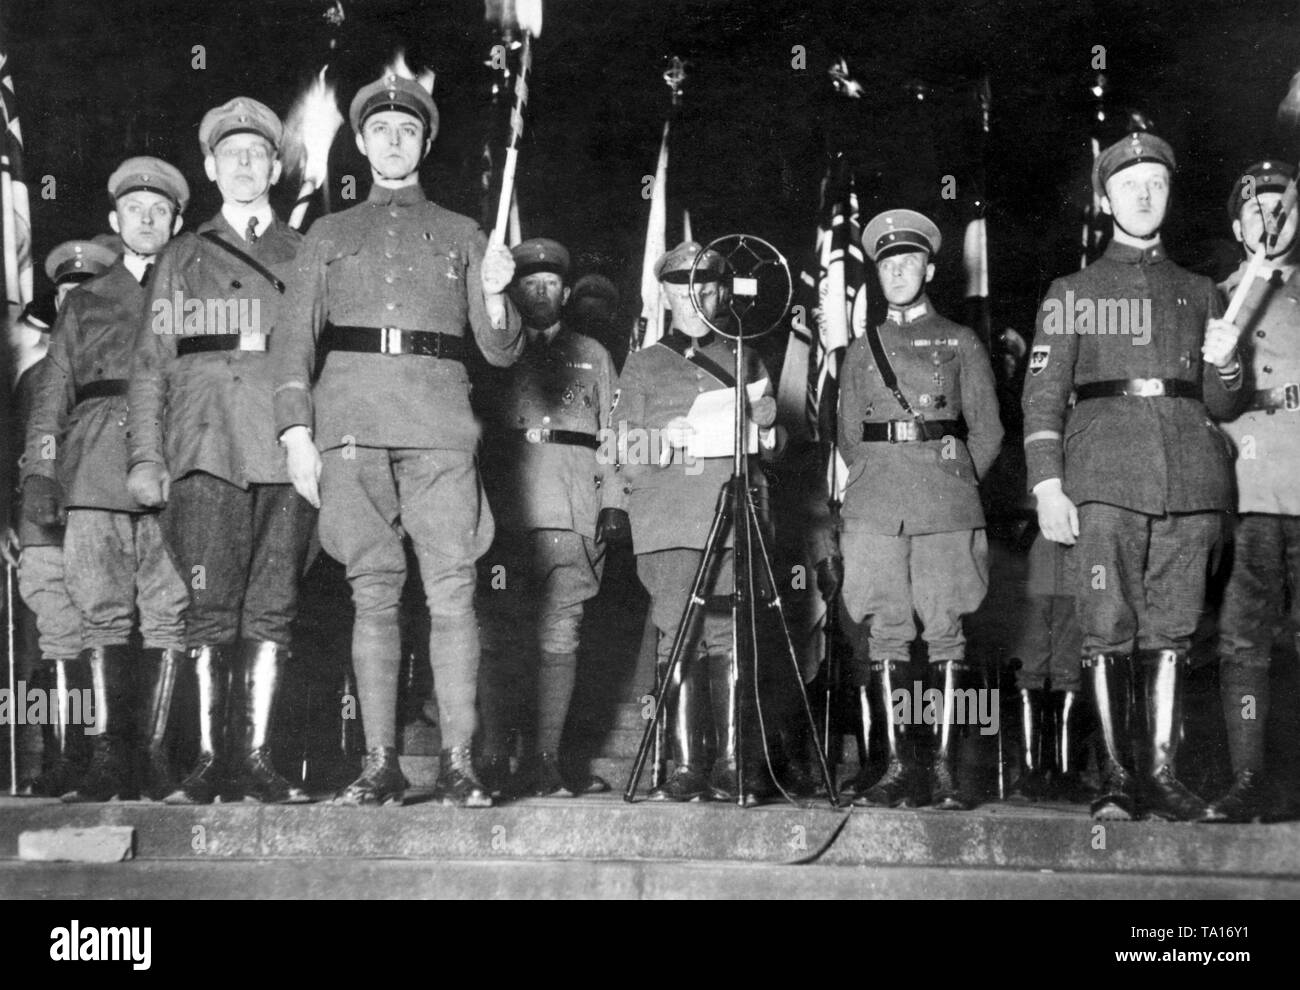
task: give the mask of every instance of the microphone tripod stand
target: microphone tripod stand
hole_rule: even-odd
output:
[[[731,710],[737,713],[730,726],[729,748],[737,755],[737,804],[745,804],[745,733],[749,731],[741,702],[741,669],[751,672],[758,727],[766,751],[766,733],[758,687],[759,646],[757,629],[760,609],[773,614],[799,696],[802,714],[813,737],[822,778],[831,807],[838,807],[838,798],[806,692],[750,484],[750,467],[746,447],[749,421],[746,398],[744,316],[764,306],[772,311],[774,290],[760,291],[783,275],[784,289],[774,291],[780,310],[765,330],[748,336],[759,337],[777,326],[787,311],[794,292],[787,262],[776,248],[755,236],[736,234],[716,239],[697,255],[689,277],[690,298],[701,318],[715,333],[736,339],[732,474],[720,492],[702,556],[691,585],[686,609],[674,635],[670,658],[657,683],[652,716],[646,726],[623,797],[632,803],[665,710],[665,703],[687,651],[696,641],[696,627],[704,609],[709,578],[725,552],[727,535],[733,534],[733,590],[731,594]],[[737,332],[730,334],[716,326],[700,308],[695,287],[699,264],[711,250],[723,255],[730,270],[731,293],[728,306]],[[737,297],[749,301],[737,309]]]

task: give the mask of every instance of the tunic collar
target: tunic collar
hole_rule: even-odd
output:
[[[394,189],[380,186],[376,184],[371,187],[368,198],[368,202],[374,205],[381,206],[395,205],[401,207],[407,207],[416,205],[427,200],[422,188],[418,183],[414,183]]]
[[[1144,249],[1131,245],[1118,242],[1112,239],[1105,250],[1104,257],[1115,262],[1134,265],[1152,265],[1168,260],[1168,256],[1161,241]]]
[[[905,326],[918,321],[929,315],[931,311],[929,306],[927,297],[923,296],[909,307],[902,308],[890,306],[888,310],[887,320],[901,326]]]

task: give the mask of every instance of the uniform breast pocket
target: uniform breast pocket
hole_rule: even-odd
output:
[[[449,249],[436,248],[425,253],[420,262],[425,269],[421,274],[454,285],[464,283],[467,267],[467,259],[462,251],[453,248]]]

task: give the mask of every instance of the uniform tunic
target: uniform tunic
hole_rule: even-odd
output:
[[[72,290],[59,313],[26,434],[23,477],[39,474],[59,480],[69,512],[64,551],[67,591],[81,614],[85,646],[94,647],[127,643],[138,607],[144,645],[149,648],[184,648],[182,615],[188,592],[164,546],[157,513],[144,510],[127,491],[126,396],[105,396],[76,401],[77,391],[94,382],[128,379],[134,335],[144,312],[145,291],[120,258],[106,272]]]
[[[474,731],[479,644],[473,605],[476,561],[492,542],[493,520],[479,483],[475,454],[479,430],[470,408],[468,376],[463,362],[421,355],[331,351],[313,386],[317,342],[326,325],[401,329],[464,336],[468,326],[488,363],[507,367],[524,347],[516,312],[508,305],[506,327],[494,329],[487,312],[479,274],[487,240],[473,221],[430,203],[417,183],[396,189],[373,186],[365,204],[319,219],[308,234],[292,271],[272,349],[276,434],[296,425],[311,427],[323,456],[319,529],[323,549],[345,564],[356,608],[353,661],[367,671],[397,669],[401,646],[396,616],[407,569],[402,534],[410,536],[419,563],[431,617],[430,650],[445,748],[467,744]],[[367,715],[367,745],[393,745],[392,711]]]
[[[965,419],[968,433],[964,442],[954,435],[921,441],[892,443],[863,440],[863,424],[913,419],[884,384],[865,336],[849,347],[842,372],[839,412],[839,447],[850,471],[843,505],[844,607],[854,623],[871,616],[869,640],[872,661],[906,661],[917,630],[913,613],[921,615],[931,663],[963,658],[962,616],[974,611],[986,596],[988,577],[987,548],[978,484],[998,455],[1003,434],[989,356],[973,331],[941,317],[925,297],[903,309],[893,308],[879,330],[881,343],[898,378],[898,387],[916,414],[928,421]]]
[[[1209,417],[1229,413],[1236,399],[1214,368],[1201,362],[1201,348],[1207,321],[1223,311],[1214,284],[1171,263],[1160,244],[1144,249],[1112,241],[1101,258],[1080,272],[1054,281],[1040,310],[1023,400],[1029,488],[1048,478],[1062,478],[1064,492],[1080,509],[1080,537],[1070,553],[1085,654],[1140,649],[1186,649],[1201,609],[1208,557],[1218,538],[1222,511],[1232,507],[1229,445]],[[1186,397],[1112,397],[1092,399],[1070,406],[1071,391],[1086,383],[1131,378],[1177,379],[1202,386],[1204,401]]]
[[[616,377],[613,364],[602,344],[560,326],[549,339],[539,331],[516,363],[483,382],[488,426],[483,455],[484,482],[497,524],[529,561],[524,573],[531,573],[539,647],[548,653],[576,652],[584,602],[598,593],[604,548],[595,541],[596,522],[602,508],[626,508],[627,496],[612,443],[595,448],[573,444],[527,442],[526,431],[557,430],[580,434],[599,444],[609,436]]]
[[[1295,487],[1300,473],[1300,409],[1282,410],[1246,410],[1223,424],[1235,444],[1238,511],[1233,562],[1220,621],[1220,655],[1246,666],[1268,667],[1278,619],[1284,613],[1284,589],[1291,588],[1291,630],[1300,630],[1300,597],[1294,590],[1300,587],[1300,496]],[[1239,349],[1245,372],[1244,390],[1248,395],[1254,391],[1292,386],[1293,405],[1300,405],[1300,272],[1295,272],[1279,286],[1261,277],[1250,289],[1237,324],[1242,328]],[[1222,284],[1225,292],[1230,294],[1242,280],[1246,262]]]
[[[728,387],[723,382],[673,349],[665,341],[638,351],[628,357],[619,384],[619,398],[614,410],[613,427],[624,450],[624,471],[630,482],[629,511],[639,576],[651,596],[652,618],[661,633],[660,657],[665,660],[674,634],[684,613],[691,583],[700,561],[722,487],[731,477],[733,457],[688,458],[677,450],[668,466],[660,466],[660,431],[674,418],[686,415],[699,394]],[[729,613],[719,606],[707,609],[701,631],[703,651],[715,656],[730,649]],[[734,374],[736,342],[712,333],[696,344],[697,353],[721,368]],[[714,596],[731,593],[731,552],[725,552],[705,592]],[[751,384],[767,377],[757,353],[747,348],[746,382]],[[676,330],[671,337],[682,350],[690,343]]]
[[[162,520],[185,573],[202,564],[206,580],[193,589],[186,617],[188,645],[227,645],[240,638],[289,644],[289,628],[296,610],[297,585],[315,512],[289,485],[284,453],[276,442],[271,365],[266,347],[278,322],[281,293],[262,273],[199,235],[209,231],[256,261],[284,283],[303,237],[278,219],[251,245],[219,214],[193,234],[182,234],[166,246],[151,280],[147,313],[136,334],[129,399],[128,442],[130,465],[146,462],[165,464],[173,479],[171,498]],[[188,336],[217,333],[240,334],[240,348],[178,355],[177,344]],[[190,324],[183,322],[185,303],[202,305],[202,314]]]

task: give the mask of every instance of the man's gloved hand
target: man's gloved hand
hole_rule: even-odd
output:
[[[131,468],[127,480],[128,491],[137,502],[146,507],[159,508],[165,505],[169,497],[171,480],[169,472],[164,465],[154,462],[141,462]]]
[[[597,542],[602,542],[609,546],[632,546],[632,537],[630,519],[626,511],[618,508],[605,508],[600,511],[596,526],[595,538]]]
[[[818,562],[815,568],[818,588],[824,599],[829,602],[837,595],[842,585],[844,576],[844,563],[842,557],[827,557]]]
[[[24,483],[22,493],[23,515],[32,523],[39,526],[52,526],[61,525],[66,522],[66,513],[63,508],[63,492],[58,482],[43,475],[30,475]]]

